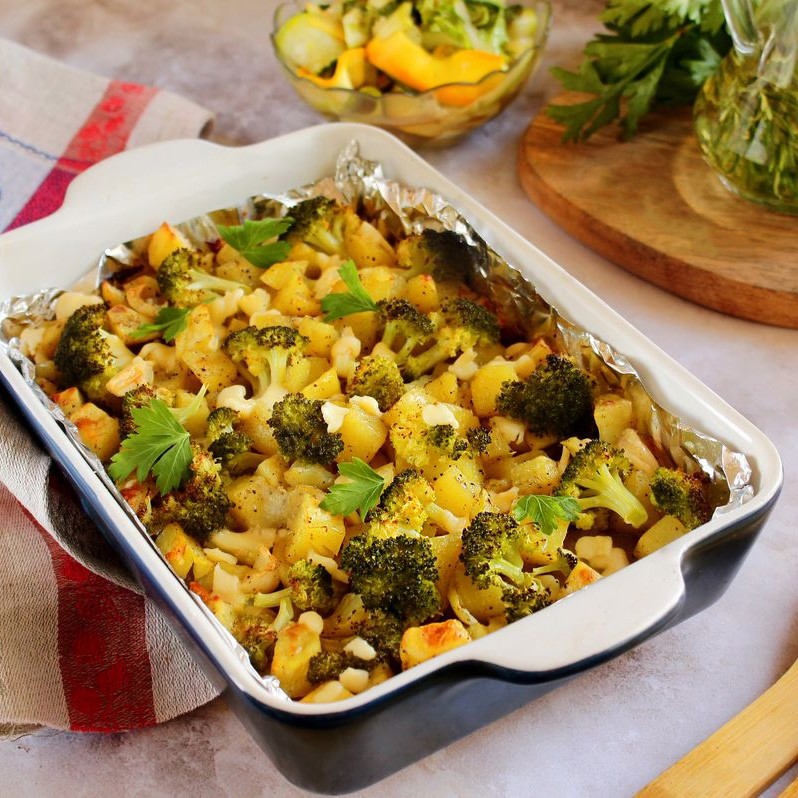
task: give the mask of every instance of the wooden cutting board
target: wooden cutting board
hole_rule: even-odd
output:
[[[559,225],[590,248],[647,281],[694,302],[734,316],[784,327],[798,328],[798,216],[770,212],[729,193],[702,159],[693,131],[690,109],[669,109],[648,117],[635,139],[619,141],[616,129],[599,131],[586,143],[562,144],[562,128],[543,113],[533,120],[519,144],[518,169],[521,184],[533,201]],[[568,96],[554,102],[569,102]]]

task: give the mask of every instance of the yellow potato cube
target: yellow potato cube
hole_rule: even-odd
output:
[[[396,256],[392,247],[374,226],[365,221],[361,221],[356,217],[352,216],[347,221],[344,228],[344,243],[346,250],[359,269],[377,266],[385,266],[392,267],[396,266]]]
[[[309,399],[314,399],[323,400],[335,395],[341,393],[340,379],[335,368],[330,368],[319,376],[312,382],[301,389],[301,393]]]
[[[579,562],[567,578],[563,592],[563,596],[570,594],[597,581],[601,578],[600,574],[595,570],[583,562]]]
[[[633,553],[636,559],[642,558],[684,535],[688,530],[676,517],[666,515],[650,527],[638,540]]]
[[[312,551],[327,557],[334,557],[338,554],[344,539],[346,530],[342,519],[320,508],[319,504],[325,495],[320,491],[310,488],[298,488],[290,494],[286,520],[287,534],[283,535],[281,547],[284,551],[285,560],[290,565],[306,557]]]
[[[451,619],[443,622],[432,623],[417,627],[410,627],[403,634],[400,647],[400,656],[403,669],[407,669],[471,641],[469,634],[461,622],[455,619]]]
[[[482,418],[494,415],[498,412],[496,406],[496,400],[501,390],[503,384],[507,381],[513,381],[517,379],[515,369],[512,363],[501,361],[491,362],[480,368],[474,376],[471,382],[472,405],[477,416]]]
[[[613,394],[605,394],[596,400],[594,411],[594,417],[599,433],[600,439],[615,445],[622,432],[631,426],[633,415],[633,407],[631,401],[623,397]]]
[[[436,503],[460,517],[470,517],[473,504],[480,491],[480,485],[467,479],[464,473],[454,464],[450,464],[441,476],[432,483],[436,498]]]
[[[68,416],[70,421],[76,426],[82,441],[102,461],[108,461],[118,450],[120,445],[119,430],[119,422],[95,404],[90,402],[82,405]]]
[[[438,401],[453,404],[458,403],[459,397],[459,385],[457,377],[452,372],[446,371],[423,387],[425,391],[431,396]]]
[[[421,274],[411,278],[407,282],[405,290],[405,297],[407,301],[416,306],[421,312],[426,313],[437,311],[440,307],[440,300],[435,279],[430,274]]]
[[[199,561],[207,561],[207,558],[198,543],[191,537],[177,524],[172,523],[165,526],[156,539],[156,545],[167,560],[172,568],[179,577],[185,578],[191,569],[196,557]],[[195,578],[204,575],[207,571],[197,575],[195,572]]]
[[[307,679],[308,665],[310,658],[321,651],[320,636],[303,623],[290,623],[277,633],[270,673],[278,679],[282,688],[291,698],[298,699],[310,693],[313,687]]]
[[[451,533],[450,534],[431,537],[429,541],[436,560],[439,576],[436,586],[441,596],[447,597],[459,558],[461,547],[461,539],[459,534]]]
[[[149,263],[152,268],[157,269],[165,259],[168,256],[178,249],[188,246],[186,239],[180,232],[167,223],[165,221],[153,234],[149,240],[147,253]]]
[[[461,605],[481,623],[488,623],[492,618],[504,615],[505,610],[502,595],[502,590],[500,586],[494,585],[488,588],[478,588],[464,571],[462,563],[457,563],[452,582],[452,588],[457,594]]]
[[[339,433],[345,446],[338,457],[338,462],[345,462],[357,457],[369,463],[385,442],[388,435],[388,429],[381,419],[371,415],[360,408],[353,406],[345,416]]]
[[[299,322],[297,326],[298,332],[309,340],[305,350],[305,354],[329,358],[332,346],[339,337],[339,333],[333,325],[325,322],[318,318],[304,317]]]
[[[61,409],[66,417],[75,412],[83,403],[83,399],[78,388],[74,387],[70,387],[58,393],[52,395],[51,398]]]

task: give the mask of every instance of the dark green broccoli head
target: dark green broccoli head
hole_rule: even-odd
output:
[[[121,409],[121,415],[119,427],[120,438],[123,439],[134,433],[137,428],[132,416],[133,411],[149,404],[156,396],[156,390],[151,386],[146,384],[133,389],[124,394],[122,398]]]
[[[405,535],[383,538],[365,534],[353,537],[341,553],[341,567],[349,574],[351,589],[360,595],[366,608],[383,610],[400,618],[408,625],[419,625],[441,612],[441,598],[435,585],[439,575],[435,557],[428,538]]]
[[[393,665],[400,667],[400,650],[401,640],[405,627],[403,620],[393,613],[380,609],[372,609],[366,611],[365,617],[356,624],[355,632],[370,644],[378,653],[379,660],[384,660]]]
[[[163,526],[169,523],[177,523],[201,542],[205,541],[212,532],[227,526],[227,514],[231,505],[222,483],[220,467],[208,450],[192,444],[193,457],[188,478],[178,489],[163,496],[154,513],[154,519],[157,526]]]
[[[247,652],[253,666],[259,673],[264,674],[269,672],[270,665],[277,634],[273,626],[273,622],[258,615],[241,615],[235,619],[232,631],[233,635],[239,643]]]
[[[507,586],[523,586],[525,578],[523,568],[524,564],[520,552],[523,545],[524,533],[512,516],[504,513],[481,512],[475,516],[471,523],[462,533],[462,547],[460,557],[466,573],[478,588],[486,589],[497,584],[503,588]]]
[[[485,453],[491,441],[491,433],[487,428],[480,426],[469,429],[466,435],[470,448],[471,452],[474,456]]]
[[[157,269],[156,278],[161,294],[173,305],[184,307],[192,307],[213,299],[230,291],[240,289],[248,293],[251,289],[245,284],[221,278],[209,273],[204,267],[204,258],[202,253],[186,248],[181,248],[168,255]]]
[[[442,310],[446,325],[453,328],[462,328],[467,331],[472,339],[471,346],[492,344],[498,342],[500,337],[500,327],[496,315],[482,306],[464,298],[457,298],[445,304]]]
[[[255,395],[260,398],[271,394],[276,399],[285,393],[286,370],[302,356],[307,339],[292,328],[284,326],[272,326],[263,328],[249,326],[229,334],[223,344],[223,349],[235,363],[244,365],[251,378]]]
[[[504,606],[507,622],[511,623],[548,606],[551,602],[551,595],[548,589],[543,587],[541,583],[530,574],[526,574],[524,582],[521,586],[506,586],[502,593],[502,602]]]
[[[439,455],[453,460],[457,460],[470,449],[468,439],[458,435],[453,425],[449,424],[438,424],[430,427],[424,432],[427,442],[438,451]]]
[[[428,516],[426,508],[435,498],[434,492],[425,478],[417,470],[407,469],[397,474],[381,495],[379,505],[370,512],[366,520],[372,523],[378,523],[382,525],[395,525],[400,530],[413,530],[420,532]]]
[[[430,372],[440,363],[456,357],[461,353],[471,348],[498,343],[500,335],[500,328],[496,316],[485,308],[464,298],[457,298],[445,304],[438,318],[439,322],[434,334],[434,344],[419,354],[410,356],[402,366],[403,375],[408,379],[416,379]]]
[[[296,562],[289,570],[287,579],[293,606],[302,611],[314,611],[324,615],[329,614],[335,607],[335,597],[332,580],[329,572],[321,565],[304,559]]]
[[[308,664],[307,679],[312,684],[319,684],[329,681],[337,680],[342,673],[348,668],[352,668],[370,671],[377,663],[378,659],[367,661],[345,651],[321,651],[311,657]]]
[[[590,378],[566,358],[558,355],[549,355],[525,381],[509,381],[504,383],[497,399],[497,408],[503,414],[526,422],[532,432],[539,435],[553,434],[562,439],[573,436],[586,437],[595,434],[595,423],[593,419],[593,391]]]
[[[322,414],[322,401],[314,399],[309,399],[300,394],[288,394],[285,398],[274,405],[271,416],[268,422],[281,453],[288,460],[298,460],[325,465],[331,464],[343,449],[343,441],[339,433],[330,433]]]
[[[664,513],[675,516],[690,530],[708,521],[712,514],[712,508],[707,495],[708,478],[702,473],[690,475],[681,470],[661,467],[654,472],[650,481],[650,494],[652,504]]]
[[[207,440],[209,451],[217,461],[226,465],[241,455],[250,451],[252,443],[250,437],[236,429],[238,421],[238,413],[229,407],[220,407],[212,411],[207,418]]]
[[[346,208],[337,204],[334,200],[321,196],[302,201],[289,210],[294,222],[285,237],[290,243],[303,242],[329,255],[344,254],[343,235],[346,218]]]
[[[104,329],[107,318],[105,304],[98,303],[79,307],[66,321],[54,354],[54,362],[60,374],[60,383],[65,387],[78,386],[89,399],[102,402],[106,397],[105,385],[110,378],[133,359],[133,353],[129,351],[120,338]]]
[[[387,411],[404,394],[404,384],[399,368],[395,362],[389,358],[376,355],[369,355],[359,360],[354,374],[347,387],[348,396],[369,396],[376,400],[381,411]]]
[[[411,275],[424,274],[432,274],[437,280],[458,279],[468,279],[470,275],[483,272],[487,266],[487,252],[482,242],[475,246],[470,245],[463,236],[449,230],[439,231],[428,229],[417,235],[408,236],[397,245],[397,254],[400,266],[409,269]]]
[[[629,473],[631,466],[628,460],[621,451],[598,439],[593,439],[574,455],[563,473],[560,485],[555,492],[556,495],[569,496],[576,499],[582,512],[605,509],[616,513],[628,524],[636,528],[641,527],[647,520],[648,514],[641,502],[630,492],[623,482],[624,477]]]
[[[434,332],[434,326],[429,318],[406,300],[402,299],[381,300],[377,303],[380,315],[385,325],[382,340],[383,344],[396,352],[396,360],[400,367],[416,347],[428,341]]]
[[[555,556],[550,563],[532,569],[531,574],[538,576],[549,573],[559,573],[566,577],[571,573],[578,563],[578,557],[572,552],[563,548],[558,548]]]

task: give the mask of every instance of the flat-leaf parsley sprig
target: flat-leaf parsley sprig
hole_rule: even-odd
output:
[[[624,138],[630,138],[636,133],[640,119],[655,105],[682,105],[692,103],[704,82],[717,68],[732,43],[726,29],[720,0],[609,0],[600,18],[609,32],[596,35],[585,47],[583,61],[575,73],[556,67],[551,71],[567,90],[594,96],[576,104],[551,105],[547,110],[549,116],[564,126],[563,141],[585,140],[601,128],[619,119]]]
[[[241,225],[229,226],[218,224],[217,229],[222,239],[241,254],[245,259],[258,268],[265,269],[285,259],[291,248],[290,243],[276,239],[290,228],[294,220],[288,216],[280,219],[245,220]]]
[[[322,298],[321,303],[324,321],[329,322],[357,312],[379,312],[379,306],[368,294],[360,281],[357,269],[353,260],[349,259],[339,268],[338,272],[348,291],[332,293]]]
[[[337,515],[345,516],[357,511],[363,521],[371,509],[378,503],[385,484],[385,479],[360,458],[355,457],[351,462],[340,463],[338,469],[341,476],[345,477],[348,481],[334,484],[320,505],[322,509]]]
[[[539,528],[542,533],[549,536],[556,530],[559,520],[575,521],[581,511],[577,500],[571,497],[566,497],[543,495],[528,495],[520,498],[516,501],[512,509],[512,515],[519,523],[528,520],[533,521]]]
[[[204,385],[193,401],[186,408],[172,409],[163,400],[155,398],[145,405],[130,412],[136,430],[123,440],[119,451],[112,457],[108,472],[115,481],[122,481],[135,471],[137,480],[142,483],[151,472],[156,477],[156,485],[161,494],[165,494],[179,487],[188,476],[193,457],[190,442],[190,434],[182,425],[198,408],[206,392]]]
[[[152,334],[160,334],[165,342],[172,342],[174,338],[188,327],[188,317],[192,309],[180,307],[164,307],[159,310],[153,322],[142,325],[130,333],[131,337],[135,339],[147,337]]]

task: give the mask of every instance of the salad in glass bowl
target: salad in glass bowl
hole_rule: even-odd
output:
[[[517,95],[537,63],[546,40],[550,15],[549,0],[529,0],[528,4],[507,5],[501,0],[337,0],[330,4],[284,4],[277,9],[272,40],[278,58],[295,90],[312,107],[329,118],[372,124],[390,130],[410,144],[448,143],[497,115]]]

